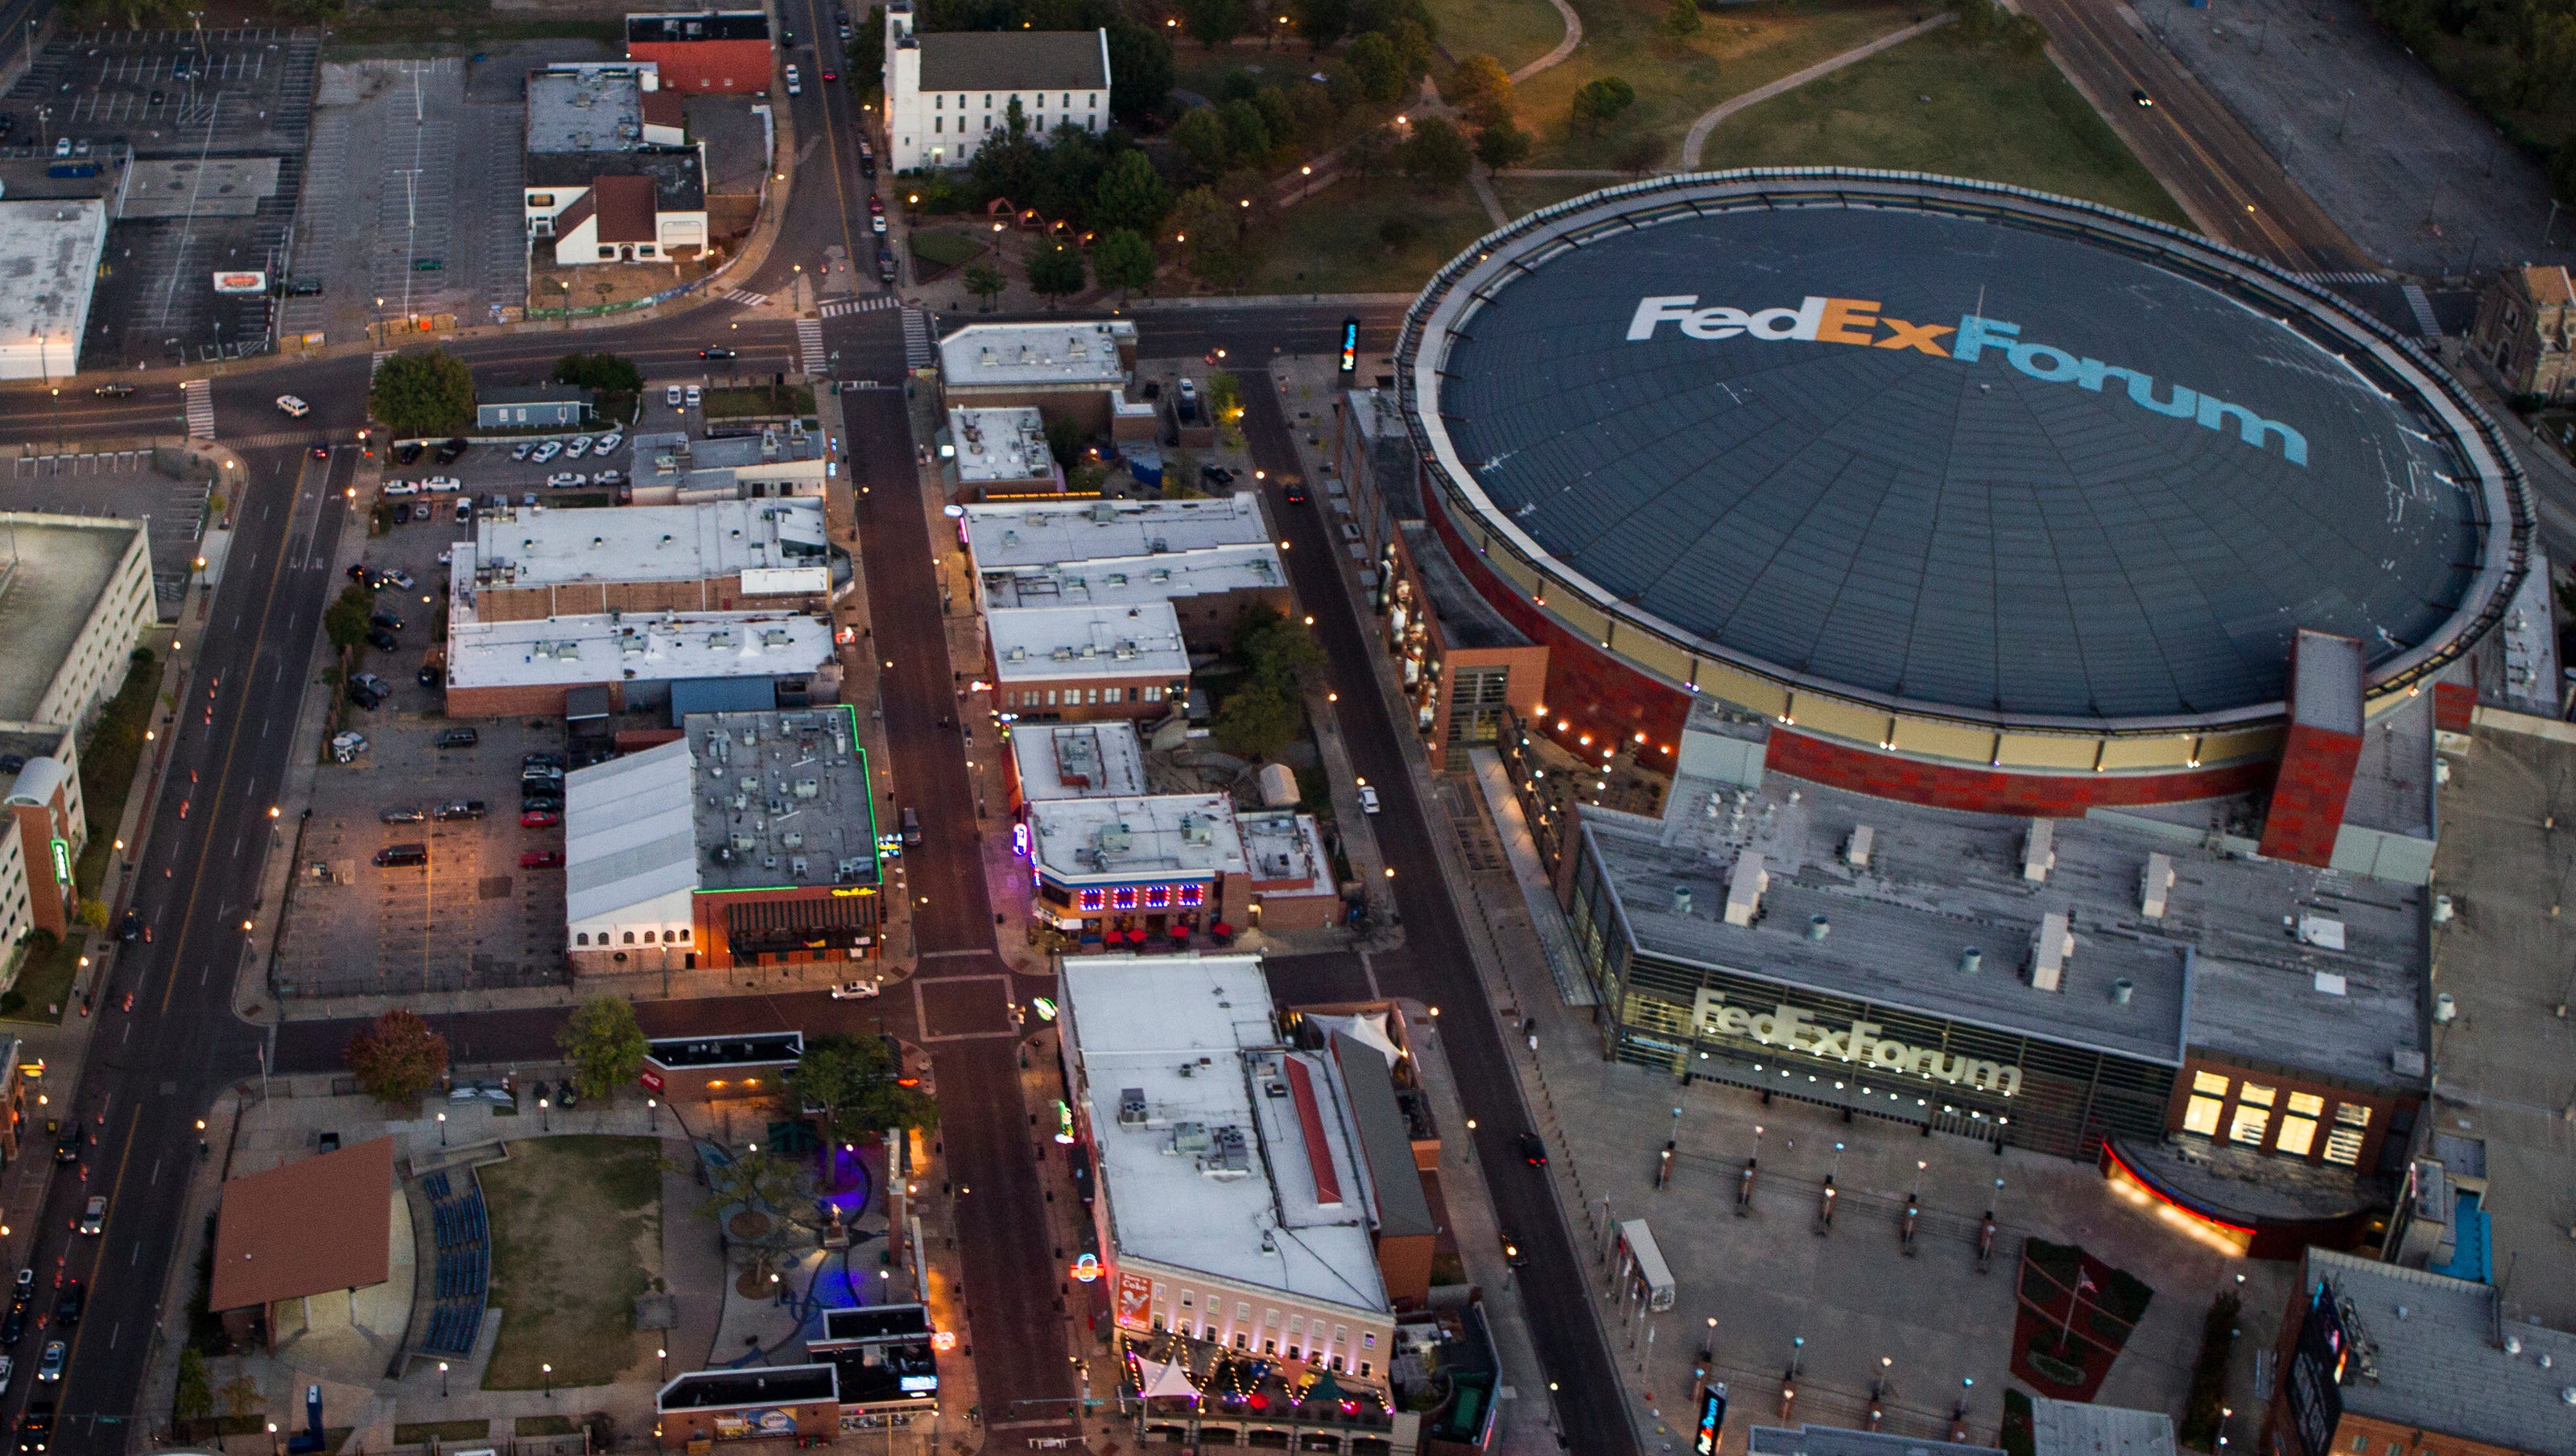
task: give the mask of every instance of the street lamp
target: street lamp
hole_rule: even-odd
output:
[[[656,1356],[660,1364],[660,1378],[667,1382],[667,1349],[657,1347]]]
[[[648,1117],[652,1131],[658,1131],[658,1104],[656,1099],[648,1097]]]
[[[553,1394],[552,1383],[552,1370],[551,1363],[541,1364],[541,1371],[545,1381],[545,1397],[550,1400]]]
[[[442,1399],[448,1398],[449,1393],[448,1375],[449,1367],[447,1362],[441,1360],[438,1364],[438,1371],[441,1377]]]
[[[447,1146],[447,1135],[446,1131],[447,1115],[442,1111],[436,1114],[441,1147]]]
[[[541,1113],[541,1131],[550,1133],[550,1100],[541,1096],[539,1102]]]

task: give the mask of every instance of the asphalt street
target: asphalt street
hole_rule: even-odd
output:
[[[233,979],[249,946],[243,927],[267,910],[254,899],[290,754],[313,750],[293,730],[340,532],[349,514],[339,492],[354,471],[354,448],[317,462],[300,448],[244,452],[248,481],[236,510],[236,542],[210,612],[185,617],[178,634],[192,661],[176,708],[157,723],[171,756],[147,812],[151,828],[129,903],[153,929],[153,940],[126,944],[103,975],[91,1052],[68,1108],[89,1123],[95,1141],[81,1165],[57,1170],[40,1218],[6,1244],[47,1282],[78,1277],[91,1289],[87,1313],[74,1329],[36,1329],[17,1353],[23,1368],[47,1340],[69,1341],[68,1375],[54,1392],[62,1413],[55,1451],[122,1451],[144,1368],[162,1333],[156,1326],[185,1189],[201,1155],[194,1120],[216,1096],[259,1072],[259,1034],[232,1014]],[[95,1194],[109,1199],[104,1233],[84,1238],[71,1232],[83,1201]],[[13,1423],[33,1386],[22,1379],[0,1404]],[[132,1012],[118,1010],[126,991],[136,993]]]

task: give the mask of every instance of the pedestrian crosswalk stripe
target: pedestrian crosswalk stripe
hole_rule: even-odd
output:
[[[210,380],[185,380],[181,386],[188,434],[189,438],[210,440],[215,438],[215,414],[211,399]]]
[[[879,311],[899,306],[899,300],[889,295],[879,295],[863,299],[833,300],[822,305],[820,309],[821,318],[828,319],[868,312]]]
[[[825,353],[820,322],[816,319],[801,318],[795,323],[800,357],[800,372],[810,375],[818,375],[825,372]]]
[[[734,288],[723,291],[720,297],[747,307],[756,307],[766,304],[769,300],[767,295],[740,288]]]

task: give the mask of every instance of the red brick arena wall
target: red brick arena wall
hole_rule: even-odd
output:
[[[2088,808],[2165,803],[2259,791],[2271,780],[2275,766],[2267,760],[2164,775],[2036,774],[1936,763],[1847,746],[1774,726],[1764,761],[1770,771],[1874,796],[1968,811],[2050,817],[2080,817]]]

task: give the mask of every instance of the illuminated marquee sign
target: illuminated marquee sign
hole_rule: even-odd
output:
[[[1152,1279],[1143,1274],[1121,1269],[1117,1275],[1116,1319],[1120,1325],[1142,1328],[1148,1324],[1153,1291]]]
[[[1895,1074],[1909,1074],[2009,1097],[2020,1091],[2022,1068],[1880,1038],[1879,1025],[1861,1020],[1839,1030],[1812,1022],[1810,1012],[1782,1004],[1760,1013],[1725,1004],[1724,994],[1705,988],[1696,994],[1692,1022],[1700,1036],[1739,1039]]]
[[[73,883],[73,863],[68,842],[59,837],[54,837],[50,844],[52,860],[57,883],[67,885]]]

